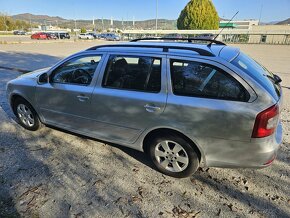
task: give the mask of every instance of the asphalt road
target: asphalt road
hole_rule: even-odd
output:
[[[32,70],[52,65],[63,57],[96,44],[96,42],[6,45],[1,46],[0,57],[0,66],[9,68],[13,70],[0,69],[0,217],[122,217],[263,217],[290,217],[290,81],[289,46],[240,45],[241,49],[255,58],[271,70],[279,73],[283,80],[284,108],[281,115],[284,132],[284,138],[277,159],[272,166],[262,170],[244,169],[233,169],[203,168],[190,178],[182,179],[176,179],[165,176],[156,171],[143,153],[135,151],[116,145],[108,144],[47,127],[35,132],[26,131],[17,124],[5,98],[5,88],[6,82],[18,76],[20,72],[14,71],[18,69]]]

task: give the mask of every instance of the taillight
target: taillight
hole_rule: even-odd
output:
[[[277,105],[275,105],[259,113],[256,118],[253,131],[252,134],[252,138],[260,138],[268,136],[274,133],[275,130],[278,124],[279,116],[279,106]]]

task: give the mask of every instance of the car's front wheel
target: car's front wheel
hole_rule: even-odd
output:
[[[179,136],[175,135],[168,135],[153,139],[150,143],[149,148],[149,152],[151,159],[156,167],[159,171],[165,174],[173,177],[180,178],[187,177],[193,174],[197,170],[199,166],[199,162],[200,162],[198,153],[195,148],[183,138]]]
[[[13,109],[15,114],[19,121],[20,125],[27,129],[31,131],[35,131],[39,129],[41,127],[41,123],[37,114],[31,105],[25,100],[21,98],[17,98],[14,103],[13,105]]]

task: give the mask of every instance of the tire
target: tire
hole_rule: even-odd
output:
[[[169,176],[177,178],[182,178],[187,177],[195,173],[199,167],[200,160],[198,154],[191,144],[189,144],[186,140],[179,136],[175,135],[165,135],[167,136],[162,136],[154,139],[150,141],[149,145],[149,154],[152,161],[158,171]]]
[[[13,110],[18,120],[20,125],[26,129],[31,131],[35,131],[39,129],[42,125],[40,121],[39,117],[36,112],[30,104],[25,100],[21,98],[17,98],[13,104]]]

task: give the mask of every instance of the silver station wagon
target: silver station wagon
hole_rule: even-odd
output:
[[[282,141],[282,130],[279,117],[282,102],[281,79],[236,48],[228,46],[219,41],[209,40],[209,45],[200,39],[187,39],[183,41],[158,38],[160,39],[140,39],[125,43],[95,46],[64,59],[52,67],[35,71],[21,76],[9,82],[7,86],[7,95],[11,106],[22,127],[35,132],[43,123],[83,135],[133,148],[148,153],[156,168],[162,173],[175,177],[185,177],[194,173],[199,166],[214,167],[249,167],[258,168],[269,166],[276,157],[279,146]]]

